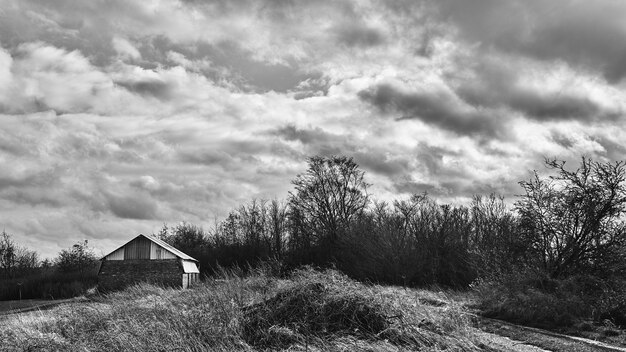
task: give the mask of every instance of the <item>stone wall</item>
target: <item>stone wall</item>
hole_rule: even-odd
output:
[[[104,260],[101,265],[98,277],[99,285],[98,283],[99,290],[104,291],[118,290],[138,282],[147,282],[165,286],[181,287],[182,283],[182,266],[178,259],[158,260],[147,260]]]

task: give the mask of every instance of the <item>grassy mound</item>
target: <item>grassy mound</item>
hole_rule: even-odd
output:
[[[263,301],[244,308],[243,333],[244,339],[253,346],[264,347],[285,347],[291,344],[304,341],[311,336],[326,338],[335,335],[352,335],[362,338],[372,338],[384,331],[390,326],[387,316],[390,312],[390,308],[370,296],[335,285],[321,282],[309,282],[284,289],[273,297]]]

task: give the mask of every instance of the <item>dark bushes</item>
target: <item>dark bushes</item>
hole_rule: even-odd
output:
[[[75,273],[46,272],[17,279],[0,280],[0,300],[15,300],[20,299],[20,290],[21,292],[21,299],[58,299],[74,297],[81,295],[97,285],[97,271],[93,270],[89,272]]]
[[[582,321],[591,320],[598,322],[610,321],[611,324],[626,327],[626,293],[619,283],[623,283],[623,279],[603,279],[588,275],[579,275],[564,279],[553,279],[541,274],[521,271],[516,273],[510,273],[496,278],[479,280],[473,286],[480,299],[480,308],[485,316],[501,319],[535,327],[553,329],[576,325]]]

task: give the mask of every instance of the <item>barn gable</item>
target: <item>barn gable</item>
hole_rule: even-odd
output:
[[[174,259],[178,258],[190,261],[197,262],[197,260],[177,249],[165,242],[155,237],[149,236],[139,235],[119,248],[102,258],[102,260],[121,260],[144,259],[158,260],[161,259]]]
[[[186,288],[199,279],[199,269],[197,260],[156,237],[139,235],[102,258],[102,264],[98,275],[100,289],[106,290],[122,288],[137,282],[145,281],[168,286],[176,286]]]

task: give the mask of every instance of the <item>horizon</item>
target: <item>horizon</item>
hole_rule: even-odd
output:
[[[625,160],[626,54],[626,2],[603,0],[592,3],[568,0],[550,2],[513,0],[375,1],[150,1],[146,2],[42,0],[0,0],[0,170],[0,224],[15,242],[48,258],[84,239],[103,255],[136,235],[157,233],[164,224],[190,223],[209,228],[236,207],[252,199],[284,199],[292,188],[291,180],[306,170],[306,157],[337,155],[352,156],[364,172],[373,199],[394,200],[425,192],[440,202],[463,204],[475,194],[497,193],[510,201],[522,191],[517,182],[528,179],[533,169],[543,173],[543,157],[557,157],[576,169],[582,155],[601,161]]]

